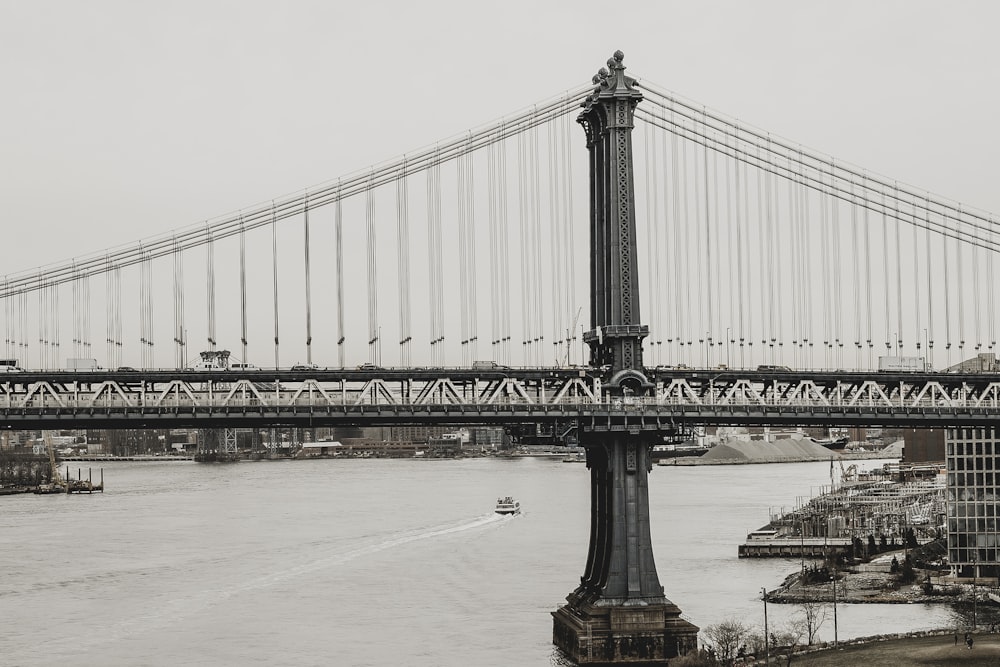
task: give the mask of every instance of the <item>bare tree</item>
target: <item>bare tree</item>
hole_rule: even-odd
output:
[[[736,658],[740,648],[745,644],[751,633],[752,628],[735,619],[726,619],[719,623],[705,628],[704,634],[708,642],[715,651],[717,659],[724,664],[730,664]]]
[[[826,618],[826,603],[815,601],[803,601],[798,606],[798,613],[791,625],[797,625],[801,631],[800,637],[803,634],[807,640],[807,645],[812,645],[820,628],[823,624]]]

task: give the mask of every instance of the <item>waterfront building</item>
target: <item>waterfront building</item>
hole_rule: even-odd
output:
[[[948,429],[945,443],[947,474],[947,536],[949,561],[954,577],[996,577],[1000,571],[1000,533],[997,491],[1000,486],[1000,468],[997,464],[1000,456],[1000,433],[995,427]]]
[[[916,463],[941,462],[945,460],[945,430],[940,429],[903,429],[902,434],[904,443],[903,458],[903,463]]]

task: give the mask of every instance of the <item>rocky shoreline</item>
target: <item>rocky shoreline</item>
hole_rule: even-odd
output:
[[[886,566],[883,570],[875,568],[858,571],[848,568],[837,572],[836,598],[838,603],[853,604],[881,604],[952,603],[969,595],[964,586],[948,583],[943,584],[940,580],[940,572],[914,569],[915,578],[912,583],[905,584],[899,583],[897,575]],[[804,582],[802,573],[796,572],[787,576],[778,588],[767,592],[767,602],[794,604],[815,602],[830,603],[833,599],[834,588],[832,580],[809,583]],[[880,560],[890,559],[894,554],[884,554]],[[894,555],[901,561],[904,557],[903,552]]]

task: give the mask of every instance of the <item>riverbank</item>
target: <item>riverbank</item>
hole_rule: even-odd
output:
[[[965,643],[966,633],[948,629],[942,630],[892,635],[878,635],[839,642],[836,647],[831,643],[820,644],[788,655],[772,656],[769,662],[773,665],[800,664],[816,667],[855,667],[859,665],[891,665],[908,666],[913,665],[941,667],[962,666],[995,667],[1000,659],[1000,635],[985,633],[969,633],[973,642],[971,650]],[[745,666],[766,664],[763,657],[741,663]]]
[[[899,584],[895,574],[877,571],[841,571],[837,573],[836,599],[838,603],[851,604],[902,604],[925,603],[954,603],[961,589],[954,586],[942,587],[937,585],[930,594],[925,589],[925,583],[930,573],[916,570],[917,578],[911,584]],[[796,572],[787,576],[778,589],[767,593],[767,602],[792,604],[813,603],[832,603],[834,594],[833,581],[804,583],[800,572]],[[899,559],[904,558],[900,551]]]

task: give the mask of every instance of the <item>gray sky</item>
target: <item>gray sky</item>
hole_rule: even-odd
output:
[[[0,128],[0,186],[8,250],[2,273],[10,273],[158,234],[331,179],[477,126],[587,81],[615,49],[623,49],[631,73],[749,123],[872,170],[986,210],[1000,211],[992,158],[1000,152],[994,119],[1000,93],[994,84],[996,5],[990,2],[705,2],[559,3],[515,1],[488,5],[440,0],[424,2],[179,2],[4,0],[0,4],[0,71],[5,88]]]

